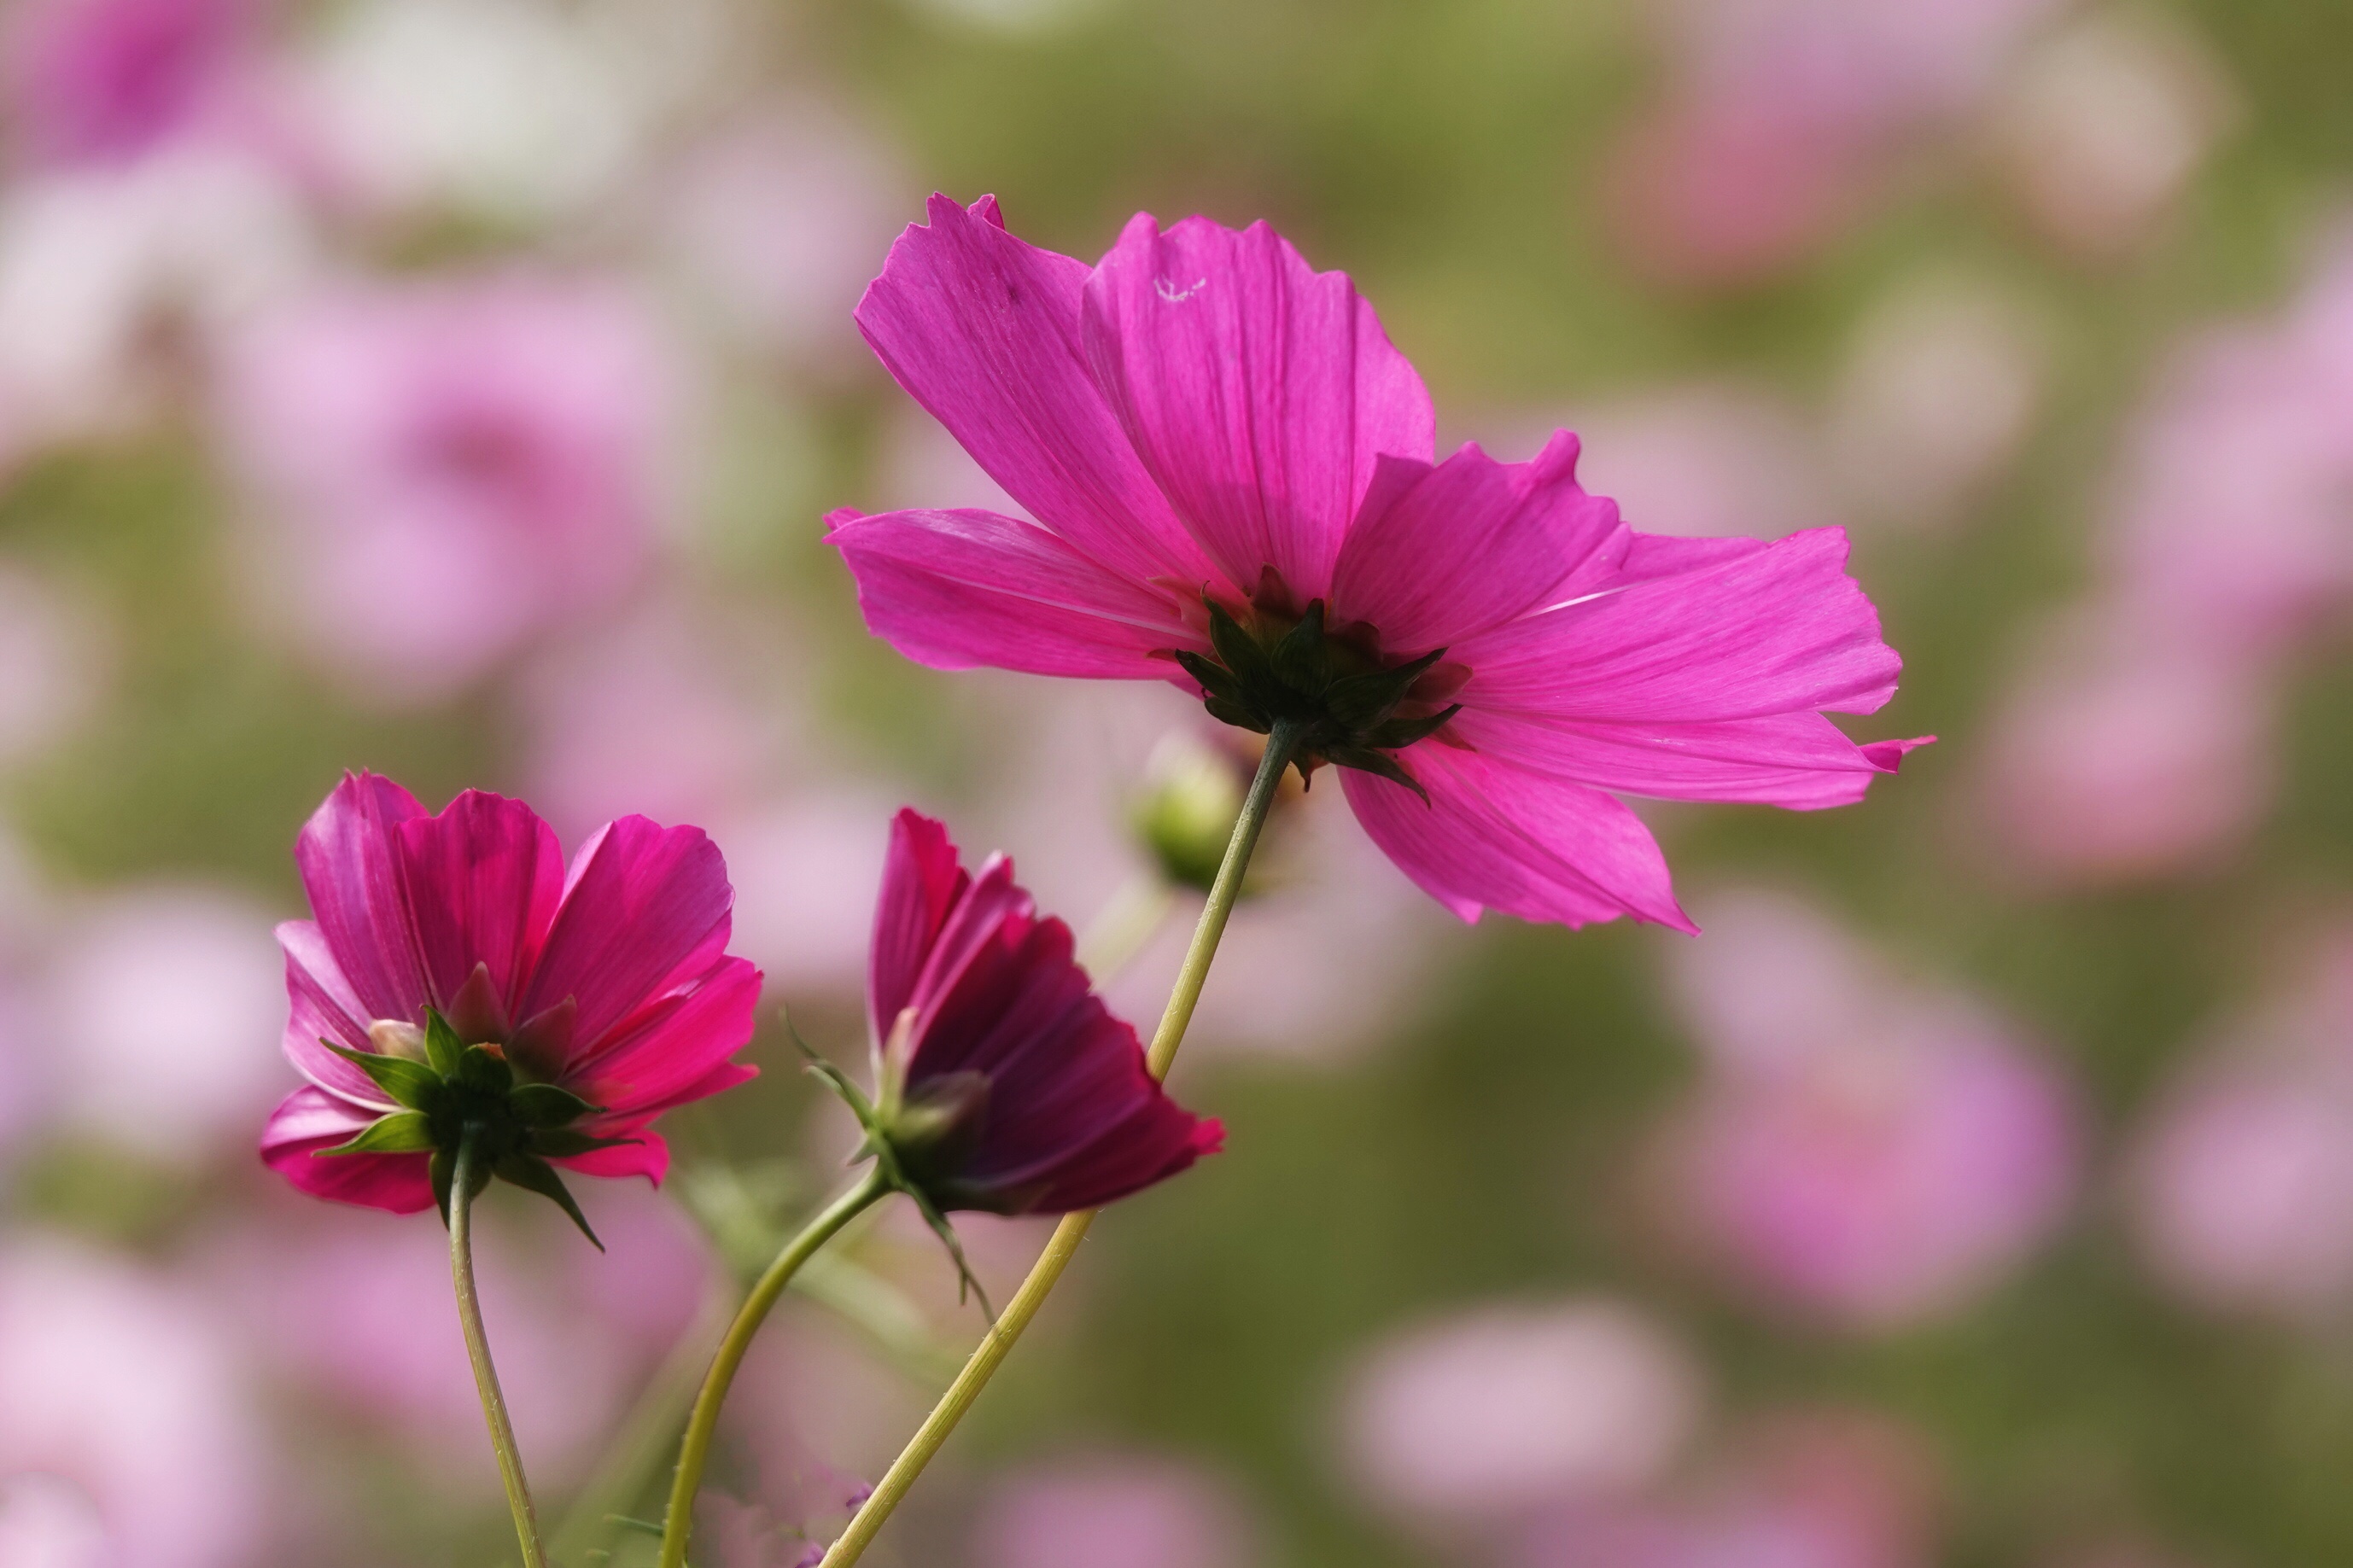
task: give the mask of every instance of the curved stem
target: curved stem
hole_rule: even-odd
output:
[[[877,1163],[861,1181],[808,1223],[784,1248],[754,1287],[720,1344],[696,1398],[681,1447],[666,1513],[659,1559],[660,1568],[683,1568],[692,1521],[692,1509],[725,1396],[754,1335],[800,1267],[848,1222],[891,1190]]]
[[[980,1394],[1066,1268],[1099,1211],[1087,1209],[1064,1215],[1025,1281],[916,1434],[823,1558],[819,1568],[847,1568],[857,1562],[913,1483]],[[1155,1079],[1165,1079],[1186,1033],[1281,779],[1297,749],[1298,734],[1288,723],[1277,723],[1261,758],[1164,1014],[1146,1054],[1147,1067]]]
[[[453,1283],[467,1348],[519,1540],[524,1568],[545,1568],[546,1562],[518,1447],[490,1351],[476,1289],[470,1238],[470,1210],[476,1188],[477,1130],[470,1125],[460,1136],[451,1179],[449,1221]]]

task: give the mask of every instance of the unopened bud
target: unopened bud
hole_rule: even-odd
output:
[[[398,1020],[380,1019],[370,1024],[367,1032],[372,1045],[381,1054],[423,1063],[428,1060],[425,1033],[422,1027]]]
[[[1240,757],[1187,733],[1178,733],[1163,740],[1147,765],[1147,784],[1132,808],[1132,826],[1140,841],[1169,882],[1207,891],[1214,881],[1246,793],[1250,771]]]

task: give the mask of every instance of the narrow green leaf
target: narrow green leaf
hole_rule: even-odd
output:
[[[428,1065],[444,1079],[457,1076],[465,1045],[447,1019],[436,1009],[428,1007],[427,1011],[426,1047]]]
[[[421,1111],[408,1110],[384,1115],[343,1145],[319,1152],[325,1156],[361,1153],[403,1153],[430,1152],[436,1148],[428,1118]]]
[[[554,1084],[533,1083],[518,1086],[509,1095],[509,1103],[520,1120],[529,1127],[545,1129],[561,1128],[600,1110],[572,1092]]]
[[[981,1284],[972,1271],[959,1240],[945,1216],[920,1187],[903,1184],[902,1188],[914,1202],[926,1223],[943,1243],[951,1257],[958,1274],[960,1306],[966,1299],[967,1293],[977,1301],[993,1327],[997,1316]]]
[[[538,1156],[513,1152],[499,1159],[492,1169],[500,1179],[545,1196],[557,1204],[588,1240],[601,1252],[605,1249],[556,1171]]]
[[[353,1050],[322,1038],[322,1045],[360,1068],[397,1104],[412,1110],[428,1110],[443,1086],[441,1078],[427,1066],[398,1057]]]

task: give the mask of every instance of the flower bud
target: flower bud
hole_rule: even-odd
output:
[[[1245,795],[1250,770],[1241,758],[1227,748],[1206,743],[1191,734],[1171,734],[1156,747],[1147,766],[1147,783],[1130,811],[1132,829],[1168,882],[1206,891],[1214,880]]]

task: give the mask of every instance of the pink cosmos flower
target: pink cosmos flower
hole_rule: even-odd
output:
[[[1798,900],[1753,893],[1721,904],[1709,936],[1679,955],[1683,1000],[1715,1068],[1679,1124],[1672,1151],[1678,1199],[1704,1238],[1743,1276],[1777,1299],[1854,1330],[1884,1330],[1952,1314],[1995,1284],[2059,1223],[2074,1191],[2079,1142],[2066,1081],[2002,1021],[1968,999],[1894,984],[1856,942]]]
[[[233,71],[253,45],[259,6],[254,0],[31,0],[14,7],[0,33],[0,88],[13,132],[25,153],[44,162],[120,161],[142,153],[214,108]]]
[[[520,1161],[545,1159],[589,1174],[663,1176],[668,1147],[649,1126],[662,1111],[748,1080],[757,1069],[730,1059],[751,1037],[761,974],[749,962],[727,956],[732,895],[720,853],[702,831],[623,816],[597,831],[565,866],[554,833],[522,803],[469,790],[436,816],[389,779],[348,774],[301,832],[296,853],[316,920],[280,925],[291,1006],[283,1047],[309,1084],[279,1105],[262,1136],[262,1159],[297,1186],[316,1195],[405,1214],[433,1205],[457,1121],[484,1121]],[[381,1152],[330,1152],[406,1111],[412,1133]],[[479,1046],[453,1070],[436,1041],[443,1018],[458,1041]]]
[[[928,224],[904,233],[857,316],[890,371],[1037,521],[974,510],[832,515],[830,537],[856,574],[869,626],[919,663],[1104,679],[1164,679],[1206,696],[1215,715],[1263,731],[1278,720],[1305,727],[1303,771],[1335,761],[1358,820],[1407,875],[1467,921],[1485,908],[1574,925],[1630,914],[1689,930],[1655,841],[1612,792],[1816,807],[1852,802],[1917,741],[1854,745],[1821,710],[1873,711],[1893,695],[1900,664],[1845,565],[1844,534],[1822,529],[1779,541],[1665,539],[1637,534],[1574,479],[1577,440],[1562,432],[1530,463],[1499,464],[1473,445],[1434,465],[1430,398],[1345,274],[1317,274],[1265,225],[1237,234],[1197,216],[1166,230],[1140,214],[1098,268],[1029,246],[1007,233],[992,197],[967,210],[935,195]]]
[[[608,605],[638,577],[664,512],[679,383],[666,339],[638,300],[620,285],[512,273],[329,289],[269,311],[231,345],[223,397],[231,456],[277,525],[265,561],[290,567],[271,605],[332,669],[386,699],[417,700],[444,696],[544,632]]]
[[[868,988],[879,1099],[873,1116],[910,1184],[937,1208],[1047,1214],[1099,1206],[1181,1172],[1221,1145],[1222,1124],[1185,1111],[1149,1074],[1135,1031],[1105,1008],[1073,960],[1071,931],[1060,919],[1040,916],[1004,856],[990,856],[976,876],[965,871],[942,824],[905,809],[895,818],[874,929]]]

